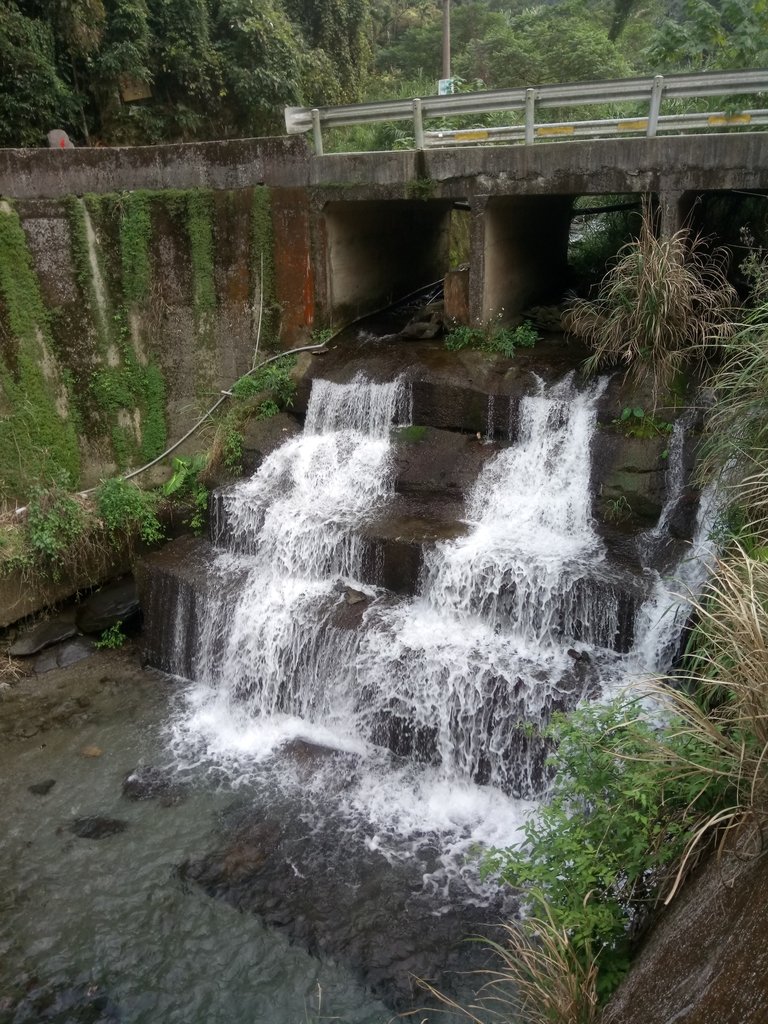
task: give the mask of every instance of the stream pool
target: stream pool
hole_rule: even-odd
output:
[[[332,811],[318,815],[318,792],[310,783],[322,758],[325,798],[334,777],[342,790],[351,772],[343,758],[332,772],[321,749],[305,742],[292,746],[293,785],[285,786],[285,765],[233,783],[215,779],[206,767],[169,768],[167,726],[185,684],[141,666],[135,646],[96,654],[83,663],[3,687],[0,703],[0,804],[4,825],[0,838],[0,1023],[49,1021],[85,1024],[314,1024],[321,1021],[379,1024],[399,1019],[398,1012],[426,1005],[426,994],[409,990],[412,975],[436,979],[480,965],[478,946],[458,941],[501,916],[501,907],[461,901],[446,914],[446,892],[430,891],[423,878],[440,856],[427,836],[416,855],[383,857],[369,837],[358,835]],[[141,770],[128,797],[123,793],[124,779],[140,765]],[[452,1020],[448,1015],[426,1011],[415,1020]]]

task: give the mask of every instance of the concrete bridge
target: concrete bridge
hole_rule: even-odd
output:
[[[469,319],[512,318],[530,304],[557,299],[564,288],[570,225],[575,197],[615,195],[646,196],[658,207],[661,231],[672,232],[688,218],[694,227],[707,228],[707,198],[724,193],[768,193],[768,132],[736,132],[718,134],[579,141],[562,143],[312,156],[303,138],[261,139],[152,147],[67,150],[0,150],[0,196],[23,199],[125,190],[205,187],[224,190],[266,184],[272,188],[278,298],[283,308],[283,336],[288,342],[304,335],[311,326],[340,325],[445,274],[449,268],[449,228],[451,212],[458,203],[470,216],[470,267],[467,278]]]

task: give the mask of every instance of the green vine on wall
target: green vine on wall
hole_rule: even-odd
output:
[[[0,337],[0,407],[5,413],[0,420],[0,488],[15,496],[26,494],[32,484],[49,478],[56,472],[65,472],[74,484],[79,480],[80,456],[74,421],[57,402],[65,392],[65,381],[56,370],[49,319],[18,214],[10,204],[5,204],[0,212],[0,288],[6,332],[5,338]]]
[[[278,341],[280,308],[276,298],[274,236],[271,195],[269,188],[265,186],[258,186],[253,189],[251,245],[252,278],[254,282],[254,306],[258,307],[259,299],[256,290],[256,281],[261,294],[262,312],[261,335],[263,349],[276,348]]]
[[[126,307],[148,298],[151,277],[150,256],[151,226],[150,193],[143,191],[127,192],[121,199],[120,240],[123,294]]]
[[[214,276],[213,209],[213,194],[208,190],[194,190],[186,193],[186,224],[189,237],[193,284],[193,303],[198,324],[208,314],[216,310],[216,296]]]

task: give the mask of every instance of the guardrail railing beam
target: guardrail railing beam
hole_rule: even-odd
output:
[[[284,113],[287,134],[312,132],[318,154],[323,152],[322,129],[385,121],[412,120],[414,128],[414,141],[417,149],[430,145],[435,134],[424,130],[424,119],[439,117],[469,116],[502,111],[521,113],[524,119],[523,141],[529,145],[551,133],[544,125],[535,125],[535,111],[539,109],[626,102],[649,104],[642,131],[650,138],[656,134],[664,119],[660,112],[662,101],[670,99],[701,99],[705,97],[768,93],[768,69],[753,69],[742,71],[713,72],[636,78],[586,83],[572,83],[441,96],[432,96],[345,106],[318,108],[287,107]]]

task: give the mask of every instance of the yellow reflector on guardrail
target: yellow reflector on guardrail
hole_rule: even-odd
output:
[[[750,124],[752,119],[750,114],[743,113],[735,115],[727,116],[713,115],[708,117],[707,122],[710,126],[725,126],[735,124]]]
[[[619,121],[617,125],[617,131],[645,131],[648,127],[648,119],[645,118],[631,120]]]
[[[489,137],[488,131],[480,130],[470,130],[468,131],[458,131],[453,134],[452,138],[457,142],[486,141]]]
[[[554,126],[540,126],[536,128],[536,135],[542,137],[568,135],[573,135],[575,130],[573,125],[556,125]]]

